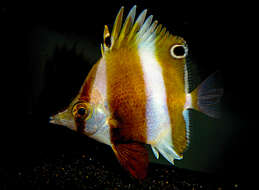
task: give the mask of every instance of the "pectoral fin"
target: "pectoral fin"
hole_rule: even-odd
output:
[[[122,166],[126,169],[135,177],[139,179],[141,179],[145,178],[147,174],[148,160],[148,153],[143,144],[136,142],[131,142],[133,143],[121,144],[113,144],[112,148],[115,153],[115,154]]]

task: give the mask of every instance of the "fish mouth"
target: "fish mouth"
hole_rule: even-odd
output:
[[[54,116],[50,116],[49,119],[49,123],[55,124],[55,120]]]
[[[72,130],[76,130],[76,129],[75,125],[74,120],[69,120],[61,118],[60,119],[58,115],[53,115],[55,116],[50,116],[49,119],[49,123],[56,125],[63,126],[64,126]]]
[[[49,118],[49,123],[60,125],[65,125],[63,124],[69,121],[66,119],[60,118],[58,114],[57,115],[51,116]]]
[[[56,114],[49,117],[49,123],[53,124],[58,125],[64,126],[71,129],[72,130],[76,130],[76,125],[73,117],[70,111],[70,110],[67,109],[62,112]]]
[[[56,115],[52,116],[50,116],[49,119],[49,123],[55,124],[58,125],[63,125],[61,124],[67,121],[65,120],[57,117],[57,115]]]
[[[61,118],[60,118],[58,114],[54,115],[49,117],[49,123],[60,125],[65,122],[66,122],[66,120]]]

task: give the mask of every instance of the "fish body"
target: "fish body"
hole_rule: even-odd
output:
[[[161,153],[172,165],[175,159],[182,159],[189,142],[189,109],[195,109],[214,117],[218,116],[212,106],[222,97],[222,89],[211,89],[210,85],[215,80],[212,75],[194,90],[190,92],[189,86],[190,82],[186,60],[188,49],[184,39],[171,34],[156,21],[152,22],[153,14],[146,19],[147,10],[142,11],[135,22],[136,6],[133,6],[123,24],[123,6],[119,11],[114,24],[112,32],[105,25],[104,34],[104,42],[101,46],[102,56],[92,68],[85,80],[78,95],[70,104],[66,110],[51,117],[51,123],[63,125],[97,140],[111,146],[121,165],[137,178],[144,178],[147,172],[148,156],[145,144],[150,144],[157,159]]]

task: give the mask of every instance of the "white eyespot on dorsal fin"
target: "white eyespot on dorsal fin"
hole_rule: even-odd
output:
[[[186,57],[188,52],[188,49],[186,45],[185,44],[181,45],[183,44],[175,44],[171,47],[170,52],[172,57],[176,59],[182,59]]]

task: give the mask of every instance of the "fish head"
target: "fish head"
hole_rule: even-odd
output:
[[[81,100],[75,99],[65,110],[58,113],[50,117],[50,123],[61,125],[67,127],[72,130],[83,134],[95,139],[104,143],[109,144],[109,136],[107,120],[108,120],[109,116],[108,112],[103,104],[96,104],[88,102],[84,100]]]

